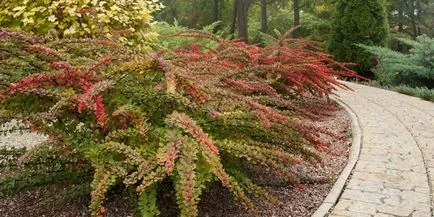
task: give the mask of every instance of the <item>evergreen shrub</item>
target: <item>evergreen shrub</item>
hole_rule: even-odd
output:
[[[355,69],[365,75],[369,75],[368,71],[375,66],[375,60],[373,59],[371,54],[358,47],[357,44],[364,44],[370,46],[388,46],[388,40],[389,30],[386,7],[383,0],[369,0],[365,1],[355,0],[339,0],[336,2],[332,25],[331,36],[328,42],[327,51],[334,55],[337,60],[347,62],[353,62],[359,64]]]
[[[389,88],[392,90],[400,93],[416,97],[429,101],[434,102],[434,89],[430,89],[423,87],[410,87],[405,85],[402,85],[398,86]]]
[[[410,47],[408,53],[403,53],[386,48],[375,46],[358,45],[362,48],[378,57],[378,64],[374,71],[377,80],[383,85],[388,86],[407,85],[411,87],[425,87],[430,89],[434,88],[434,39],[422,34],[416,40],[402,39],[398,40],[405,45]]]

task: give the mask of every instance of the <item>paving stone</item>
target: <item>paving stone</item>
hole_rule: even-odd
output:
[[[383,204],[394,206],[399,206],[401,203],[401,198],[398,196],[389,196],[386,198],[384,198],[383,202],[385,203]]]
[[[352,212],[368,214],[372,215],[376,214],[377,210],[375,205],[371,203],[367,203],[358,201],[357,200],[348,207],[348,211]]]
[[[408,191],[404,190],[400,195],[403,200],[416,201],[414,202],[429,203],[430,201],[430,199],[428,194],[421,193],[413,191]]]
[[[330,217],[335,216],[346,216],[350,217],[354,214],[350,211],[338,209],[334,209],[330,216]]]
[[[412,213],[411,217],[429,217],[431,216],[430,213],[431,212],[423,211],[416,211]]]
[[[382,213],[378,213],[373,216],[375,217],[395,217],[397,216],[393,215]]]
[[[350,200],[342,199],[341,198],[337,204],[336,203],[335,209],[338,210],[346,210],[352,203],[352,201]]]
[[[395,196],[393,195],[399,195],[401,194],[401,190],[399,189],[390,188],[386,188],[382,190],[381,193],[383,194]]]
[[[376,206],[376,208],[379,212],[392,215],[403,216],[410,216],[415,210],[410,206],[395,206],[385,205],[386,204],[382,205]]]
[[[368,192],[381,193],[384,188],[384,186],[383,182],[374,181],[370,180],[360,180],[353,177],[350,181],[347,187],[348,189],[357,190],[362,190],[366,192]]]
[[[382,200],[385,196],[386,195],[376,193],[368,192],[363,192],[359,190],[352,190],[348,189],[342,194],[341,198],[346,199],[357,201],[360,201],[368,203],[374,204],[381,204],[383,203]]]
[[[429,187],[434,185],[434,104],[412,97],[376,88],[349,83],[345,83],[355,91],[338,91],[341,100],[350,107],[357,116],[362,132],[362,142],[359,159],[347,186],[333,211],[331,216],[349,216],[394,217],[398,216],[419,217],[431,217],[431,199],[434,195],[434,191]]]

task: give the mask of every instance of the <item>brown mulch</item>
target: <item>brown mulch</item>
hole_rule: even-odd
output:
[[[323,159],[321,164],[315,165],[305,163],[295,166],[293,170],[300,172],[319,182],[306,183],[296,188],[292,188],[280,182],[266,171],[259,169],[253,173],[254,177],[259,177],[255,180],[270,191],[281,202],[276,206],[271,205],[262,200],[253,200],[258,208],[260,216],[269,217],[304,217],[312,215],[321,204],[346,164],[350,147],[350,119],[342,108],[332,116],[317,122],[319,126],[330,129],[341,135],[345,135],[346,140],[334,140],[331,147],[321,154]],[[18,195],[0,198],[0,217],[82,217],[89,216],[88,208],[89,196],[84,196],[43,206],[37,205],[44,199],[56,194],[62,186],[52,186],[48,188],[42,188],[28,192],[24,192]],[[199,217],[226,217],[230,216],[247,217],[252,215],[234,201],[230,192],[222,187],[217,187],[203,194],[200,204]],[[122,217],[132,216],[132,207],[126,193],[118,192],[105,203],[108,208],[107,216]],[[178,212],[175,199],[166,193],[160,200],[162,216],[167,217],[177,216]]]

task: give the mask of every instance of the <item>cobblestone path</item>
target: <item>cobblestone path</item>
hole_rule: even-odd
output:
[[[356,92],[346,91],[339,91],[340,100],[349,106],[357,116],[362,130],[362,142],[359,159],[344,191],[329,217],[394,217],[398,216],[413,217],[431,217],[433,205],[434,165],[434,103],[425,101],[412,97],[376,88],[350,83],[346,83]]]

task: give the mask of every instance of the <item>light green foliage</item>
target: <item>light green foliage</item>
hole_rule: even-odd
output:
[[[363,49],[357,47],[357,44],[384,46],[388,45],[388,36],[389,29],[386,10],[383,0],[369,0],[365,1],[355,0],[339,0],[336,4],[333,20],[331,37],[327,46],[327,50],[333,54],[339,61],[354,62],[358,64],[358,70],[364,72],[371,69],[375,64],[371,55],[367,52],[363,52]]]
[[[316,16],[316,15],[308,13],[302,15],[301,19],[303,20],[303,23],[300,28],[300,33],[301,37],[316,41],[323,42],[327,41],[331,31],[331,24],[330,20]]]
[[[373,46],[360,45],[360,47],[377,56],[379,61],[378,67],[374,71],[379,82],[383,85],[393,86],[398,85],[420,86],[424,86],[430,88],[434,88],[434,39],[426,36],[419,36],[416,41],[405,39],[400,39],[401,42],[411,47],[408,53],[402,53],[385,48]]]
[[[10,28],[27,31],[40,35],[46,35],[52,30],[56,32],[61,38],[76,37],[86,37],[103,36],[108,38],[117,39],[121,42],[127,44],[141,44],[146,41],[155,37],[153,33],[149,31],[149,26],[152,21],[151,13],[160,9],[163,6],[155,0],[53,0],[39,0],[35,1],[29,0],[9,0],[0,2],[0,26]]]
[[[171,23],[177,21],[180,25],[189,27],[194,28],[200,28],[214,22],[212,19],[212,1],[208,0],[187,0],[189,1],[160,0],[166,7],[159,13],[156,15],[156,19],[160,21],[165,21]]]
[[[193,43],[199,43],[206,47],[212,48],[216,46],[216,42],[214,41],[201,38],[193,37],[174,37],[181,32],[192,31],[187,28],[179,25],[178,21],[177,20],[172,24],[165,22],[157,22],[152,26],[152,30],[158,34],[158,37],[150,45],[157,50],[162,48],[166,49],[170,49],[181,48],[186,45],[189,45]],[[205,26],[202,29],[203,32],[213,33],[221,22],[216,22]],[[221,35],[224,33],[219,32],[215,34]]]
[[[198,216],[198,212],[197,207],[198,199],[200,195],[197,191],[196,172],[196,167],[198,150],[196,145],[192,144],[185,139],[180,145],[182,146],[179,157],[179,162],[177,165],[177,174],[174,179],[177,179],[175,188],[176,188],[177,195],[176,196],[181,210],[180,215],[181,217]]]
[[[140,216],[143,217],[153,217],[158,216],[160,215],[160,211],[158,210],[157,203],[157,186],[158,185],[154,184],[149,187],[142,193],[140,195],[138,201],[138,207],[140,212]]]

